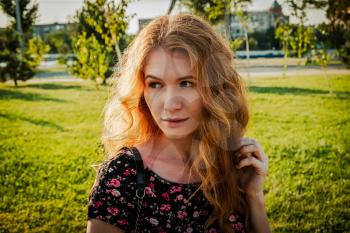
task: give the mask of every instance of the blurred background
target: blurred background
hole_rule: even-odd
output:
[[[246,83],[249,93],[251,118],[246,136],[256,138],[264,148],[269,158],[270,171],[265,184],[266,208],[274,232],[349,232],[350,226],[350,181],[350,69],[350,2],[346,0],[192,0],[0,0],[0,209],[0,232],[85,232],[88,194],[95,178],[95,170],[91,167],[106,158],[100,140],[102,125],[102,109],[108,97],[108,89],[113,68],[125,49],[141,29],[154,18],[161,15],[188,12],[202,16],[227,40],[236,59],[233,64]]]

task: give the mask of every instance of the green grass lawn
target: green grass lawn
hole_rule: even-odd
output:
[[[0,232],[85,232],[88,195],[96,174],[91,166],[104,158],[100,141],[102,122],[101,114],[107,95],[105,86],[98,91],[92,84],[80,83],[52,83],[20,84],[19,88],[11,87],[12,83],[0,85]],[[254,79],[250,89],[251,111],[252,115],[247,136],[255,138],[260,142],[269,158],[269,174],[266,180],[265,188],[268,216],[274,232],[349,232],[350,226],[350,91],[350,75],[331,75],[331,83],[335,95],[329,95],[324,77],[299,77],[282,80],[264,78]]]

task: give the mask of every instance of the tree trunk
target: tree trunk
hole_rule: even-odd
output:
[[[231,32],[230,17],[230,13],[228,9],[225,14],[225,31],[226,37],[230,42],[231,40]]]
[[[115,43],[115,50],[117,55],[118,61],[119,62],[120,61],[122,56],[121,51],[119,45],[119,41]]]
[[[248,33],[246,27],[245,29],[245,33],[246,49],[246,53],[247,65],[247,69],[248,85],[250,86],[251,83],[250,78],[250,56],[249,41]]]
[[[334,94],[333,93],[331,86],[330,80],[328,75],[327,72],[327,66],[321,65],[321,67],[324,72],[324,78],[327,83],[328,88],[329,92],[330,95]]]
[[[17,78],[15,76],[13,80],[14,80],[15,87],[18,87]]]
[[[108,79],[104,78],[102,81],[101,85],[104,86],[108,85],[107,84],[106,80]]]
[[[284,47],[284,61],[282,74],[282,78],[286,78],[287,67],[288,53],[288,45],[286,44],[282,47]]]
[[[170,15],[175,5],[177,0],[172,0],[168,10],[167,13],[169,15]]]

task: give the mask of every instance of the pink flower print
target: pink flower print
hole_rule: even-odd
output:
[[[150,181],[154,181],[155,179],[152,175],[150,178]]]
[[[147,194],[153,197],[157,197],[156,196],[152,191],[150,187],[145,187],[145,194]]]
[[[118,223],[120,223],[122,225],[124,225],[128,223],[127,220],[123,219],[119,220],[118,219]]]
[[[232,222],[236,221],[236,218],[233,214],[229,216],[229,221]]]
[[[186,229],[186,232],[188,233],[192,233],[193,231],[194,230],[190,227]]]
[[[162,204],[160,208],[161,211],[163,212],[167,212],[171,209],[171,205],[169,204]]]
[[[135,170],[131,168],[129,168],[125,170],[123,174],[126,176],[130,175],[131,174],[135,174]]]
[[[210,228],[209,231],[209,233],[217,233],[216,229],[212,228]]]
[[[175,200],[175,201],[178,200],[180,201],[183,200],[183,196],[184,195],[181,194],[177,195],[176,199]]]
[[[171,228],[171,226],[168,222],[166,225],[166,228]]]
[[[177,186],[173,186],[170,191],[170,193],[181,192],[182,188]]]
[[[181,211],[181,210],[177,212],[177,217],[180,219],[184,219],[187,215],[187,213],[183,211]]]
[[[237,230],[242,230],[243,229],[243,225],[240,223],[236,223],[238,224],[232,224],[234,225],[234,229]]]
[[[118,208],[112,207],[108,207],[107,210],[109,213],[115,216],[116,215],[120,212]]]
[[[199,218],[199,213],[200,212],[196,211],[193,213],[193,217],[197,218],[198,216]]]
[[[106,190],[106,192],[111,194],[116,197],[119,197],[121,195],[119,191],[117,189],[113,189],[111,190]]]
[[[154,225],[158,225],[159,224],[158,220],[154,218],[150,218],[149,221],[150,223]]]
[[[108,181],[107,186],[112,187],[119,187],[120,185],[120,181],[117,179],[110,179],[112,180]]]
[[[166,233],[166,231],[165,231],[160,227],[158,227],[158,233]]]
[[[154,184],[152,183],[151,182],[148,186],[152,189],[154,189]]]
[[[169,201],[169,194],[165,192],[161,195],[165,200]]]
[[[93,205],[98,208],[98,207],[102,205],[102,202],[100,201],[98,201]]]

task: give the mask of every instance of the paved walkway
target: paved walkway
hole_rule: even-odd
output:
[[[235,60],[234,66],[236,67],[237,71],[242,77],[246,78],[250,75],[250,78],[271,77],[282,77],[282,69],[283,60],[279,59],[250,59],[250,67],[248,70],[246,60]],[[38,73],[35,77],[25,82],[29,83],[56,82],[80,82],[85,81],[72,75],[65,71],[63,66],[51,72],[44,72]],[[296,59],[291,59],[289,62],[286,74],[286,76],[317,75],[324,75],[325,71],[318,66],[302,66],[298,69]],[[327,74],[350,74],[350,69],[346,69],[344,65],[338,64],[329,65],[327,71],[326,69]],[[50,67],[40,67],[44,70]],[[6,82],[13,82],[11,79]]]

